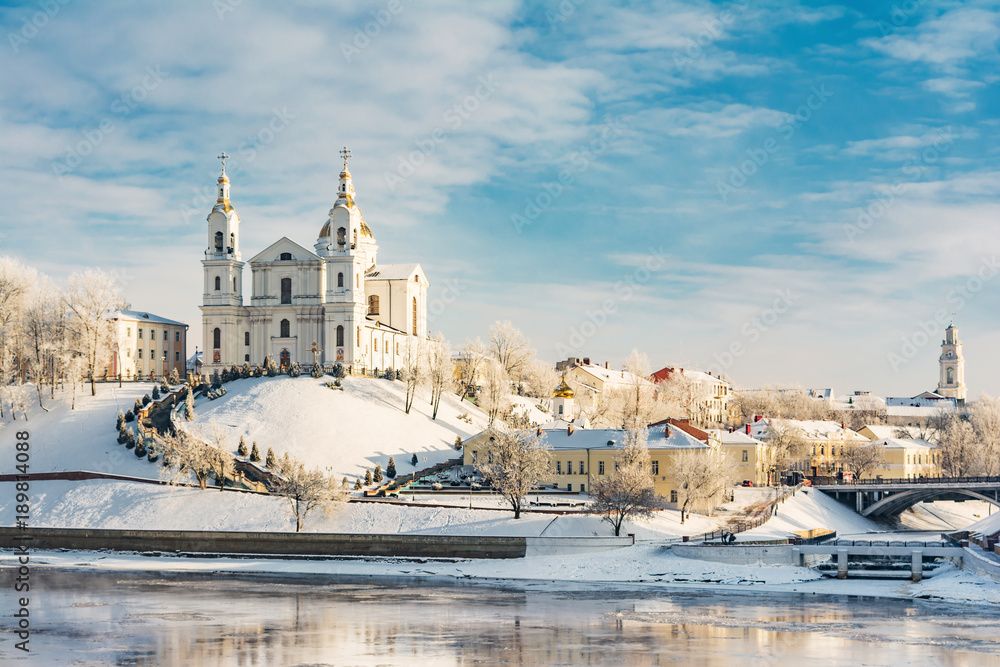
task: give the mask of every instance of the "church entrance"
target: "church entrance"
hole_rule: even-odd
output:
[[[290,354],[287,349],[283,349],[280,353],[279,357],[280,363],[280,369],[283,371],[287,371],[290,366]]]

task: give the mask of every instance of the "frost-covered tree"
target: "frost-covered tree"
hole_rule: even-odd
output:
[[[559,385],[559,375],[551,365],[538,359],[531,359],[524,368],[522,387],[525,394],[538,399],[543,400],[552,398],[554,389]]]
[[[411,465],[414,466],[418,465],[418,458],[416,454],[413,454],[411,458]]]
[[[261,458],[257,445],[256,441],[253,441],[250,455],[249,460],[252,462],[260,462]]]
[[[130,409],[124,413],[124,421],[126,422],[130,422],[134,421],[135,417],[134,412]]]
[[[487,432],[488,436],[484,445],[480,451],[478,459],[484,463],[476,465],[488,484],[509,502],[514,512],[514,519],[520,518],[521,509],[528,493],[536,486],[547,479],[550,460],[550,452],[533,431],[520,431],[507,428],[490,427]]]
[[[276,377],[279,373],[279,369],[275,362],[269,359],[267,363],[266,369],[266,373],[268,377]]]
[[[224,491],[226,478],[235,476],[235,460],[223,435],[216,431],[211,435],[212,443],[206,446],[207,450],[204,454],[211,472],[215,478],[220,491]]]
[[[995,476],[1000,475],[1000,398],[994,397],[984,394],[979,401],[970,405],[968,410],[971,424],[977,436],[980,452],[979,460],[980,464],[976,474],[983,476]]]
[[[976,432],[969,420],[963,415],[954,414],[949,416],[938,437],[942,458],[942,466],[944,473],[948,476],[959,477],[977,475],[981,465],[982,450],[979,445]]]
[[[190,472],[195,475],[202,490],[206,489],[208,480],[212,472],[212,464],[210,448],[193,436],[183,431],[177,431],[173,433],[162,434],[157,437],[157,449],[162,453],[163,461],[161,476],[173,481],[186,472]]]
[[[364,486],[370,486],[373,482],[373,478],[372,474],[371,469],[366,469],[364,480]]]
[[[304,464],[286,454],[282,457],[275,471],[279,478],[275,493],[286,496],[289,501],[291,511],[296,523],[296,531],[301,532],[308,513],[317,507],[326,507],[335,502],[343,499],[343,493],[337,486],[331,477],[326,476],[318,469],[307,469]]]
[[[394,458],[390,455],[385,474],[387,478],[392,479],[396,477],[397,473]]]
[[[409,337],[404,347],[402,360],[403,368],[403,375],[406,385],[405,407],[404,412],[409,415],[417,390],[426,382],[426,368],[423,351],[423,345],[420,337]]]
[[[125,422],[125,413],[120,410],[117,417],[116,424],[116,430],[120,431],[123,427]]]
[[[497,321],[489,328],[489,349],[493,359],[497,361],[503,369],[508,377],[519,380],[528,361],[534,357],[535,351],[531,348],[530,341],[509,321]]]
[[[850,442],[842,446],[844,468],[853,474],[854,479],[860,479],[866,474],[886,464],[884,443],[880,441],[862,443]]]
[[[353,487],[355,491],[359,491],[363,489],[362,485],[361,478],[357,478]]]
[[[673,460],[670,473],[678,485],[678,502],[681,512],[682,525],[693,509],[711,510],[723,501],[724,493],[728,488],[734,477],[733,467],[730,461],[720,449],[712,448],[708,451],[700,450],[691,450],[680,452]]]
[[[653,515],[654,510],[662,506],[662,499],[655,493],[651,476],[648,470],[634,464],[621,466],[610,475],[597,477],[591,485],[591,494],[594,498],[588,510],[600,516],[612,526],[615,536],[620,536],[621,527],[626,520],[649,518]]]
[[[0,259],[0,382],[5,386],[16,378],[19,384],[21,375],[19,370],[23,357],[20,338],[23,331],[22,326],[32,286],[37,281],[37,271],[24,265],[14,258],[5,256]]]
[[[151,399],[154,401],[159,399],[160,397],[159,386],[157,385],[153,387]]]
[[[461,434],[457,435],[454,442],[453,446],[456,451],[461,451],[463,447],[463,440]]]
[[[241,435],[239,440],[238,447],[238,455],[243,457],[247,457],[248,451],[247,446],[245,442],[245,436]]]
[[[510,382],[507,374],[502,365],[492,360],[485,364],[481,379],[481,387],[477,399],[478,405],[488,414],[488,426],[492,427],[501,413],[509,407]]]
[[[195,416],[194,409],[194,392],[193,388],[188,388],[185,399],[185,407],[184,411],[186,421],[193,421]]]
[[[478,337],[473,341],[467,339],[464,345],[459,349],[456,363],[459,375],[458,384],[460,399],[463,400],[472,394],[478,384],[479,375],[484,364],[490,357],[490,351]]]
[[[181,383],[181,379],[176,367],[171,370],[171,372],[169,375],[169,383],[174,386],[175,386]]]
[[[324,369],[320,363],[315,363],[310,372],[310,376],[315,379],[323,378],[324,374]]]
[[[273,468],[275,464],[275,456],[272,448],[268,448],[265,461],[265,465],[269,468]]]
[[[452,385],[455,365],[451,357],[451,348],[449,342],[439,335],[436,339],[430,342],[427,347],[427,379],[431,390],[432,420],[436,419],[442,394]]]
[[[70,347],[84,360],[84,368],[90,379],[92,394],[96,396],[96,376],[100,367],[108,360],[113,338],[112,334],[113,328],[112,322],[107,316],[110,311],[126,306],[118,291],[119,285],[116,277],[97,269],[88,269],[70,276],[62,299],[69,312],[67,328]]]
[[[373,481],[377,484],[383,482],[383,474],[382,469],[380,464],[376,464],[373,475]]]

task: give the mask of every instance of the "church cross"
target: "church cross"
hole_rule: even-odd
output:
[[[224,150],[218,157],[222,162],[223,171],[225,171],[225,161],[230,157]]]
[[[317,363],[316,359],[316,355],[324,350],[317,348],[317,341],[313,340],[311,348],[305,351],[313,353],[313,366],[315,367]]]
[[[344,161],[344,170],[347,171],[348,160],[352,155],[351,151],[345,146],[340,152],[340,154]]]

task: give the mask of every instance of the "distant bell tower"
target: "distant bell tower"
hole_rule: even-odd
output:
[[[939,359],[940,373],[939,383],[936,392],[942,396],[955,398],[960,404],[965,402],[967,392],[964,380],[964,359],[962,353],[962,343],[957,336],[957,330],[952,322],[945,331],[945,338],[942,342],[942,351]]]

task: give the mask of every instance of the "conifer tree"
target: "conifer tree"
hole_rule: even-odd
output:
[[[364,480],[364,485],[369,486],[373,483],[373,479],[371,469],[366,469]]]
[[[353,488],[354,488],[354,490],[358,491],[362,489],[362,482],[360,477],[358,478],[357,478]]]
[[[121,431],[125,422],[125,414],[120,410],[117,417],[116,426],[116,430]]]
[[[463,440],[461,436],[462,435],[456,435],[456,440],[455,438],[454,446],[455,450],[460,451],[462,450]]]
[[[170,372],[169,381],[171,385],[177,385],[181,383],[180,377],[176,367]]]
[[[129,410],[125,413],[124,417],[124,421],[126,422],[130,422],[134,421],[135,417],[133,411]]]
[[[260,462],[261,458],[259,452],[256,441],[253,441],[250,456],[250,462]]]
[[[158,400],[160,397],[160,390],[158,385],[155,385],[152,391],[152,400]]]
[[[386,477],[393,480],[396,476],[396,468],[394,458],[390,456],[386,470]]]
[[[147,453],[146,448],[144,442],[141,440],[135,443],[134,452],[137,458],[141,458],[145,457]]]
[[[194,418],[194,393],[192,388],[189,388],[185,400],[185,417],[188,421],[192,421]]]
[[[247,456],[248,450],[245,441],[245,437],[241,434],[238,447],[238,455],[243,457]]]
[[[376,464],[374,472],[373,479],[375,483],[381,483],[383,479],[382,469],[380,464]]]
[[[269,448],[266,457],[265,464],[268,468],[272,468],[275,463],[275,457],[272,448]]]
[[[412,456],[411,461],[411,465],[415,466],[418,465],[418,458],[415,452]]]
[[[133,409],[133,413],[137,416],[143,406],[142,400],[138,398],[135,401]]]

